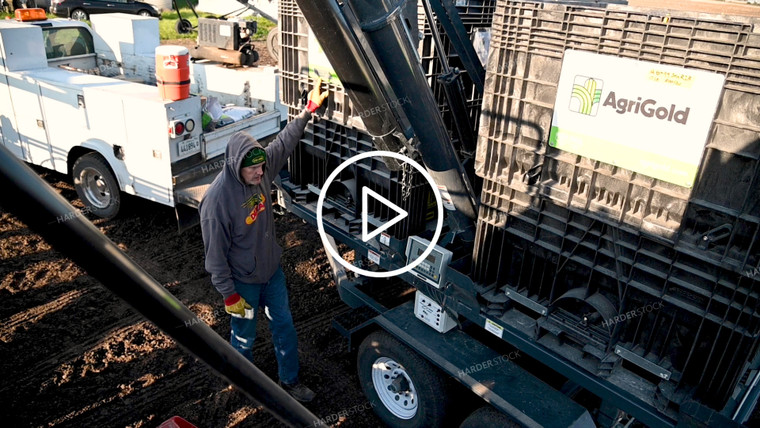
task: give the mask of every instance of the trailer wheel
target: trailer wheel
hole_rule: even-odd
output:
[[[497,410],[490,406],[485,406],[475,411],[463,421],[459,428],[474,428],[491,427],[514,428],[518,428],[521,426],[506,415],[502,414]]]
[[[113,217],[118,213],[120,204],[120,189],[117,181],[104,158],[96,153],[88,153],[78,158],[75,162],[72,169],[72,177],[77,194],[89,211],[99,217],[109,219]]]
[[[185,19],[181,19],[179,20],[178,20],[175,26],[177,33],[182,34],[186,34],[190,33],[193,29],[192,23],[189,20]]]
[[[446,425],[448,413],[453,407],[448,405],[451,395],[447,384],[441,374],[427,361],[384,331],[376,331],[367,336],[359,347],[357,359],[358,373],[362,388],[377,415],[389,426],[410,428],[415,427],[429,427]]]
[[[280,36],[278,27],[273,27],[269,32],[267,38],[266,44],[267,50],[272,58],[279,64],[280,50]]]

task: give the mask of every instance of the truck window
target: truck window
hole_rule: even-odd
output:
[[[92,36],[86,29],[77,27],[71,28],[59,28],[49,27],[43,29],[43,38],[45,43],[46,55],[47,59],[75,56],[94,53],[94,45]]]

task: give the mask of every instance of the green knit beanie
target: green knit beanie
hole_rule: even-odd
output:
[[[266,162],[266,152],[261,147],[255,147],[248,151],[245,156],[242,162],[241,168],[260,164]]]

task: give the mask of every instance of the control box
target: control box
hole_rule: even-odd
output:
[[[410,271],[420,279],[433,286],[439,288],[444,283],[445,271],[450,262],[453,254],[448,250],[437,245],[434,245],[429,255],[419,264]],[[410,264],[420,257],[431,244],[428,240],[415,236],[411,236],[408,241],[406,250],[407,264]]]
[[[416,291],[414,312],[416,317],[424,322],[439,332],[443,333],[447,332],[456,326],[456,321],[433,299],[419,291]]]

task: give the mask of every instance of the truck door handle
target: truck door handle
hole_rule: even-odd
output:
[[[78,106],[82,108],[86,108],[85,102],[83,94],[77,94],[77,98]]]

